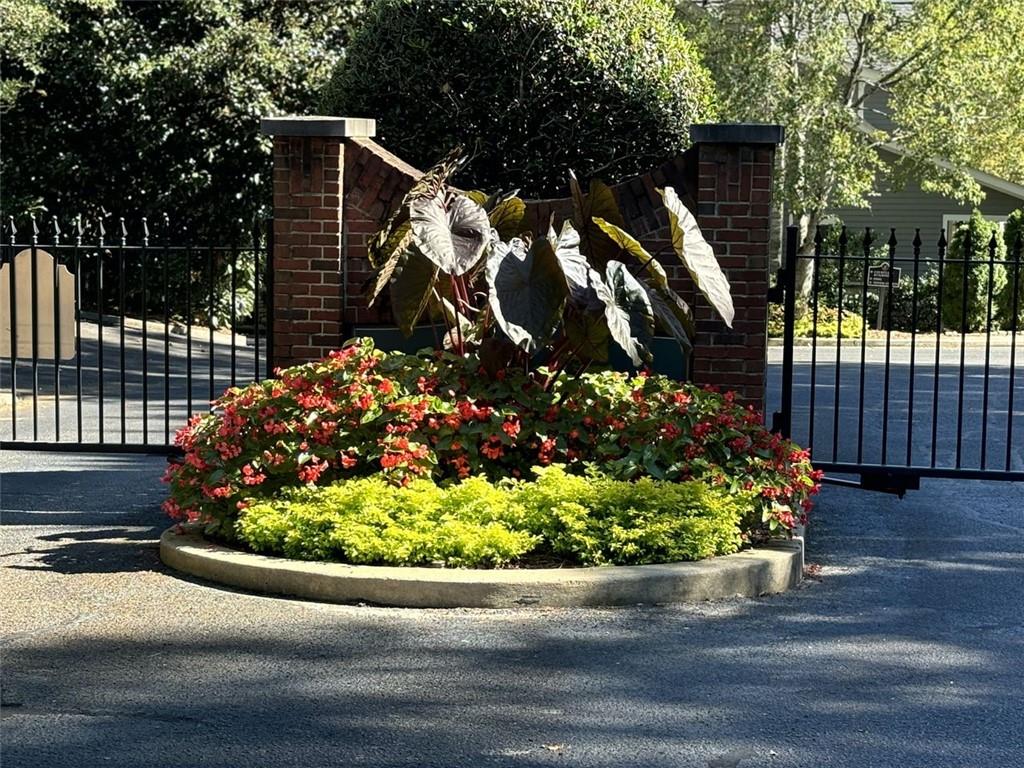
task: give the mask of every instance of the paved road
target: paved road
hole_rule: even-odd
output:
[[[129,320],[124,330],[124,382],[121,370],[121,326],[81,322],[80,355],[57,366],[50,360],[39,360],[34,371],[30,361],[19,361],[16,368],[17,407],[11,410],[11,360],[0,359],[0,418],[0,439],[72,442],[143,443],[168,444],[190,413],[206,410],[211,399],[218,398],[233,381],[242,385],[265,374],[265,339],[261,337],[257,353],[254,338],[217,331],[212,340],[207,328],[194,327],[190,344],[184,328],[176,326],[165,335],[163,323],[149,323],[145,335],[140,321]],[[32,395],[34,376],[39,381],[34,404]],[[55,386],[55,370],[59,371],[59,388]]]
[[[915,466],[957,467],[958,437],[960,466],[990,469],[1024,471],[1024,336],[1018,339],[1020,348],[1014,351],[1004,339],[987,354],[977,338],[964,349],[962,384],[959,337],[946,339],[937,352],[933,338],[922,335],[913,351],[906,344],[892,347],[887,357],[884,346],[865,347],[862,364],[860,340],[844,341],[838,359],[835,345],[820,345],[814,353],[809,346],[795,348],[793,435],[803,446],[813,443],[813,457],[820,461],[906,464],[908,456]],[[779,407],[782,347],[769,347],[769,414]],[[812,410],[812,383],[815,396]]]
[[[934,481],[902,500],[843,488],[826,488],[812,530],[808,558],[821,566],[820,578],[785,596],[718,603],[606,610],[422,611],[322,605],[246,595],[179,577],[163,567],[157,559],[161,460],[147,457],[8,454],[0,458],[3,525],[0,529],[3,666],[3,768],[110,766],[663,766],[947,767],[1024,766],[1024,609],[1024,484]]]

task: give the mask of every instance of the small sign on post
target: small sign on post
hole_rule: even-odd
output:
[[[890,271],[890,266],[884,262],[884,264],[868,267],[868,287],[887,289],[899,283],[901,276],[901,268],[893,267]]]
[[[32,249],[25,249],[14,256],[13,263],[4,263],[0,269],[0,356],[21,359],[53,359],[70,360],[76,356],[75,322],[75,290],[74,277],[64,265],[54,265],[54,257],[47,252],[37,248],[35,252],[35,290],[33,291]],[[14,299],[12,303],[12,272]]]
[[[883,320],[885,307],[888,299],[888,293],[891,288],[899,283],[901,276],[901,267],[891,267],[887,262],[879,265],[868,267],[867,278],[867,288],[875,289],[879,295],[878,312],[877,316],[876,327],[880,329],[884,328]]]

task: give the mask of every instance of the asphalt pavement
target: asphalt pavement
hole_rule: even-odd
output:
[[[9,453],[0,457],[2,641],[2,752],[3,768],[107,766],[613,766],[1000,767],[1024,766],[1024,484],[932,480],[903,500],[847,488],[825,488],[811,528],[807,552],[814,576],[790,594],[751,600],[599,610],[409,610],[330,605],[253,596],[184,578],[163,567],[157,556],[162,458]]]

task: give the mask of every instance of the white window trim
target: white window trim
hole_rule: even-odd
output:
[[[951,241],[955,231],[954,226],[967,221],[971,218],[972,213],[956,213],[942,215],[942,230],[945,234],[947,242]],[[1001,233],[1007,221],[1007,215],[990,215],[982,214],[982,217],[987,221],[999,224]]]

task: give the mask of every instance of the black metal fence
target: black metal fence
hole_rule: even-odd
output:
[[[869,230],[856,238],[844,228],[832,244],[819,231],[813,254],[799,254],[797,228],[788,228],[785,266],[780,272],[783,329],[774,392],[777,404],[773,427],[810,449],[813,464],[829,473],[860,475],[860,485],[898,492],[917,487],[920,477],[961,477],[1024,480],[1024,410],[1018,355],[1024,309],[1021,236],[1005,248],[994,233],[982,243],[971,243],[972,232],[958,234],[954,248],[942,232],[927,245],[920,230],[902,241],[892,229],[882,242]],[[813,269],[808,296],[798,296],[797,276]]]
[[[266,332],[272,311],[271,226],[262,221],[253,227],[251,242],[232,245],[192,244],[172,234],[167,219],[152,224],[144,218],[131,227],[121,218],[110,233],[102,220],[87,222],[79,218],[63,230],[55,217],[41,230],[35,218],[19,223],[8,217],[0,258],[0,293],[6,306],[0,308],[0,444],[3,448],[167,452],[178,428],[230,386],[263,378],[269,373],[273,338]]]

